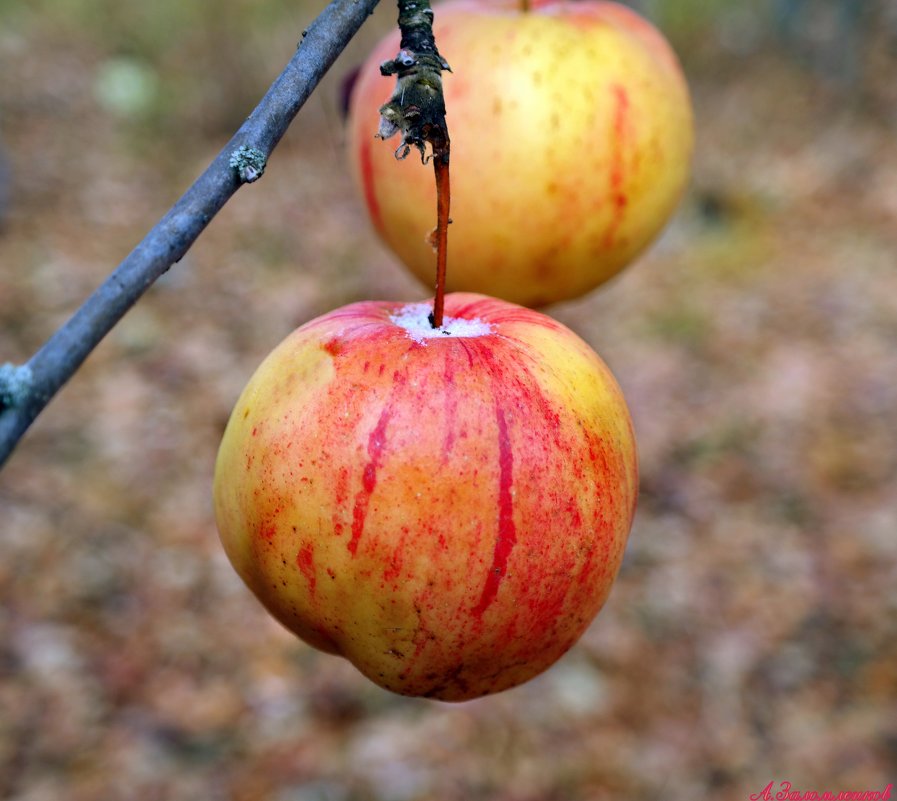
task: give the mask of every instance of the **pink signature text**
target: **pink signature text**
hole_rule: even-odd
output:
[[[889,784],[882,790],[859,790],[823,791],[795,789],[789,781],[774,782],[770,781],[760,792],[750,795],[750,801],[886,801],[891,798],[893,785]]]

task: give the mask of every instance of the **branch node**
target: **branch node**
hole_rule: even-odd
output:
[[[28,365],[15,365],[11,363],[0,364],[0,410],[20,406],[26,402],[30,395],[33,381],[32,370]]]
[[[254,147],[243,145],[232,153],[229,162],[229,166],[236,171],[241,183],[252,183],[261,178],[265,170],[267,158],[264,152]]]

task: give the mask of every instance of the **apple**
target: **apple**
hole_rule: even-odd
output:
[[[674,211],[688,179],[693,141],[693,124],[688,89],[676,57],[661,34],[632,10],[612,2],[535,2],[526,12],[516,0],[452,0],[434,4],[436,44],[455,72],[442,75],[451,147],[452,224],[448,257],[448,289],[481,292],[533,307],[582,295],[615,275],[654,239]],[[381,106],[390,95],[394,79],[380,76],[379,64],[394,57],[399,48],[398,31],[384,38],[362,67],[352,93],[348,123],[350,165],[374,227],[384,241],[418,278],[430,284],[434,257],[427,237],[434,225],[435,192],[432,170],[396,161],[390,146],[374,139]]]
[[[324,315],[295,330],[263,362],[240,396],[224,433],[215,469],[214,507],[223,546],[236,571],[273,616],[310,645],[348,659],[374,682],[396,693],[450,700],[469,699],[518,685],[549,667],[575,643],[604,603],[618,570],[634,513],[637,491],[637,460],[630,417],[618,385],[601,359],[569,329],[539,312],[471,293],[446,296],[443,327],[430,328],[427,303],[359,302]]]

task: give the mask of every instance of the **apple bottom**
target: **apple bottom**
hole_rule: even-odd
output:
[[[481,296],[459,294],[446,297],[446,326],[438,332],[429,328],[425,304],[362,303],[342,308],[301,327],[272,352],[247,385],[228,423],[216,466],[215,509],[223,545],[237,572],[276,619],[311,645],[348,658],[374,682],[397,693],[460,701],[513,687],[544,671],[575,643],[605,601],[618,570],[634,511],[637,471],[631,424],[620,390],[602,361],[575,334],[544,315]]]

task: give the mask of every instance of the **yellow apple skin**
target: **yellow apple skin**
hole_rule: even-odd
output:
[[[215,471],[214,506],[222,543],[236,571],[273,616],[310,645],[347,658],[375,683],[396,693],[458,701],[518,686],[550,666],[575,643],[604,603],[620,565],[637,497],[637,459],[630,417],[618,385],[600,358],[568,328],[537,312],[476,294],[453,294],[446,297],[446,333],[413,334],[405,318],[425,319],[429,305],[366,301],[340,308],[297,329],[267,357],[239,397],[223,437]]]
[[[590,1],[537,3],[526,13],[509,0],[454,0],[434,6],[436,44],[455,72],[443,74],[451,152],[452,225],[449,230],[447,288],[481,292],[533,307],[581,295],[614,276],[654,239],[674,211],[689,177],[694,127],[688,90],[676,57],[660,33],[632,10],[615,3]],[[432,287],[436,259],[426,237],[435,225],[434,170],[412,155],[403,163],[393,158],[398,139],[375,141],[380,107],[390,96],[395,79],[380,76],[379,64],[398,53],[398,32],[385,37],[362,67],[351,98],[348,139],[351,168],[373,224],[382,239],[417,277]]]

